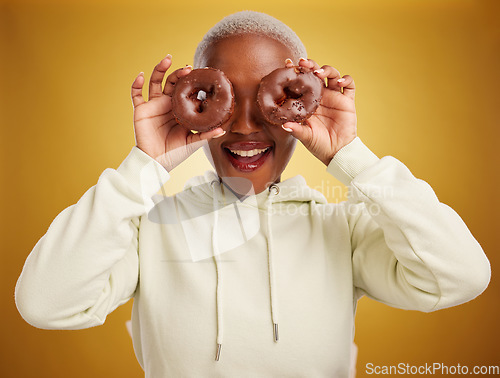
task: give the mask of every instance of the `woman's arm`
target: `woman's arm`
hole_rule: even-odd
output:
[[[358,292],[395,307],[425,311],[431,311],[460,304],[472,299],[481,293],[487,287],[490,277],[490,265],[480,246],[456,212],[445,204],[440,203],[432,189],[427,183],[414,177],[402,163],[390,156],[378,160],[358,138],[335,155],[327,170],[349,186],[349,199],[346,210],[349,218],[351,233],[354,284]]]
[[[134,110],[134,130],[137,144],[117,170],[107,169],[100,177],[98,183],[84,194],[77,204],[68,208],[58,215],[47,232],[37,244],[27,260],[16,287],[16,303],[21,314],[32,325],[42,328],[72,329],[89,327],[103,323],[107,314],[126,301],[133,295],[138,279],[138,236],[141,216],[145,215],[153,205],[151,198],[168,179],[170,171],[205,143],[207,139],[221,134],[222,130],[218,128],[209,132],[195,134],[177,124],[171,112],[171,94],[178,79],[191,71],[190,66],[176,70],[168,76],[164,88],[161,83],[172,62],[172,56],[168,55],[154,67],[149,84],[149,97],[147,102],[143,97],[144,74],[139,74],[132,84],[131,93]]]
[[[77,203],[61,212],[51,224],[46,234],[40,239],[27,259],[16,286],[15,297],[18,310],[26,321],[36,327],[48,329],[78,329],[102,324],[108,314],[132,297],[138,281],[138,230],[141,216],[147,213],[151,196],[158,191],[169,176],[163,167],[135,146],[117,170],[108,169],[103,172],[96,185],[87,191]]]
[[[315,114],[303,125],[292,123],[285,124],[286,128],[305,145],[308,150],[328,167],[328,171],[350,187],[350,199],[347,208],[352,236],[354,284],[361,294],[365,293],[378,300],[402,308],[429,311],[462,303],[480,294],[486,287],[490,278],[490,268],[489,263],[481,248],[459,216],[449,207],[439,202],[429,185],[413,176],[403,164],[390,156],[379,160],[356,136],[355,87],[353,79],[348,74],[341,77],[339,72],[331,66],[320,66],[312,60],[301,60],[299,64],[314,69],[318,77],[326,80],[327,85],[320,106]]]

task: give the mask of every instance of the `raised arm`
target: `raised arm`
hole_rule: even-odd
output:
[[[346,210],[349,215],[351,233],[354,283],[360,295],[366,294],[382,302],[401,308],[429,311],[462,303],[480,294],[487,287],[490,277],[490,265],[481,248],[459,216],[449,207],[439,202],[431,187],[426,183],[415,178],[402,163],[391,157],[379,159],[356,137],[355,86],[352,77],[348,75],[341,77],[339,72],[331,66],[320,67],[315,61],[302,59],[299,64],[314,69],[318,77],[326,80],[327,87],[318,110],[305,124],[287,123],[283,127],[301,141],[310,152],[327,166],[328,171],[349,187],[350,198]]]
[[[172,115],[171,106],[171,93],[178,79],[190,72],[190,67],[175,70],[168,76],[164,88],[162,82],[166,72],[171,67],[171,56],[166,56],[153,70],[149,85],[149,97],[147,101],[142,96],[144,77],[142,73],[133,81],[131,92],[134,109],[134,129],[137,144],[117,170],[109,169],[103,172],[97,184],[86,192],[79,201],[59,214],[28,257],[16,287],[16,303],[21,314],[28,322],[37,327],[51,329],[68,329],[83,328],[102,324],[109,313],[133,296],[138,281],[138,236],[141,216],[145,215],[153,205],[151,198],[169,178],[169,171],[179,164],[210,138],[220,134],[222,130],[216,129],[206,133],[194,134],[178,125]]]
[[[414,177],[402,163],[391,157],[377,158],[358,138],[338,152],[328,167],[328,171],[349,186],[349,200],[346,206],[351,233],[353,272],[354,283],[359,295],[366,295],[394,307],[424,311],[431,311],[460,304],[472,299],[478,295],[487,287],[490,277],[490,265],[480,246],[457,213],[448,206],[440,202],[431,187],[425,182]]]

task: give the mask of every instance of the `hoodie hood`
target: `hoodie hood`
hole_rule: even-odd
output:
[[[165,196],[158,196],[153,200],[156,204],[148,215],[148,220],[162,224],[180,224],[193,262],[211,258],[217,253],[221,254],[242,245],[258,233],[264,230],[266,212],[272,212],[274,217],[282,209],[286,209],[288,204],[299,205],[306,203],[327,204],[326,198],[319,192],[308,187],[303,177],[297,176],[273,185],[267,190],[255,195],[251,193],[243,197],[238,197],[225,185],[221,183],[215,172],[209,171],[202,176],[194,177],[187,182],[183,191],[171,197]],[[206,241],[212,239],[214,215],[217,215],[218,226],[221,234],[218,240],[217,251]]]

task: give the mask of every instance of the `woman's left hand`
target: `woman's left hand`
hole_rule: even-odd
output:
[[[303,143],[306,148],[316,157],[326,165],[328,165],[336,153],[356,137],[356,127],[357,121],[354,101],[355,89],[354,80],[348,74],[341,77],[339,71],[332,67],[327,65],[320,68],[318,64],[312,60],[301,59],[298,64],[314,70],[316,75],[327,82],[320,105],[314,114],[308,119],[304,125],[292,122],[285,123],[282,127]],[[293,63],[288,61],[286,66],[291,67]]]

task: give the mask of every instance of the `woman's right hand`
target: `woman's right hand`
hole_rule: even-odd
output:
[[[145,80],[142,72],[137,76],[132,85],[131,93],[134,110],[134,128],[137,147],[156,160],[169,171],[170,171],[203,145],[204,141],[213,137],[222,136],[225,132],[220,128],[202,133],[194,133],[179,125],[173,115],[171,98],[175,84],[182,77],[191,72],[192,68],[187,66],[171,73],[167,78],[164,88],[162,88],[162,82],[165,74],[172,64],[172,57],[169,55],[156,65],[152,73],[149,84],[149,100],[145,101],[142,94],[143,85]]]

